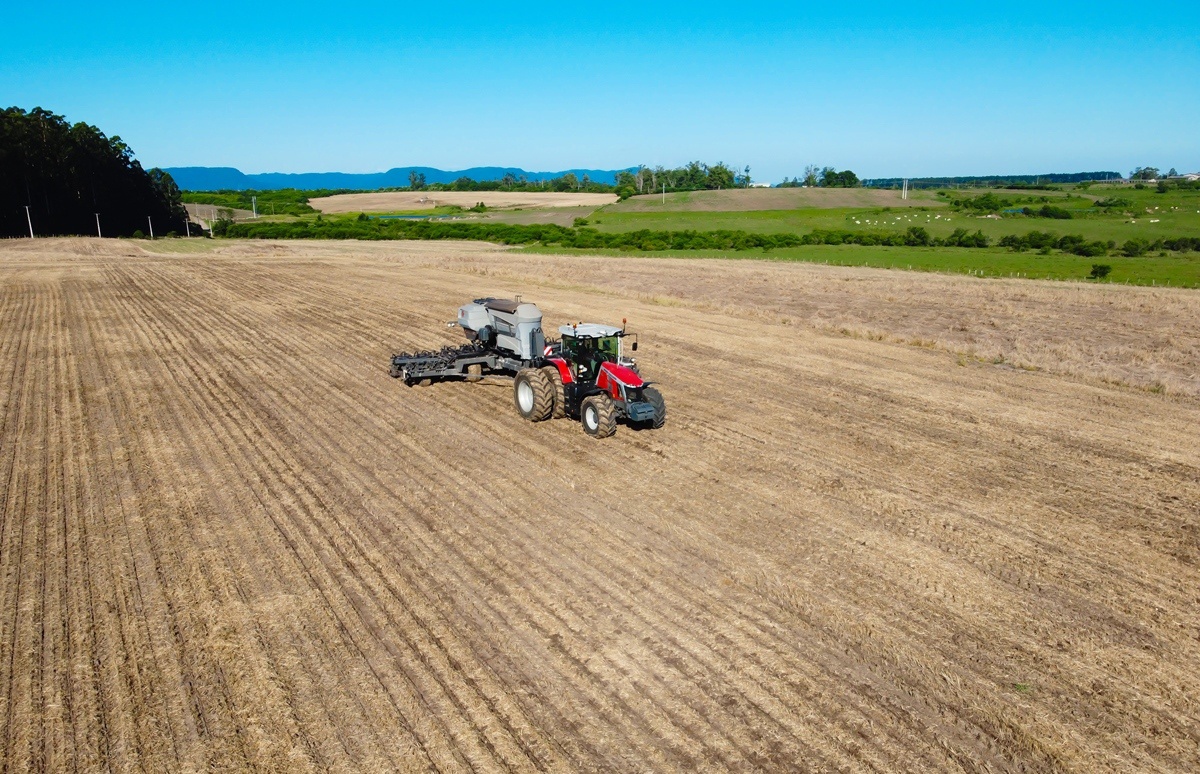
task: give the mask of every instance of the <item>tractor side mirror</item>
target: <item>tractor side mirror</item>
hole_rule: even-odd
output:
[[[638,348],[638,344],[636,340],[635,340],[632,345],[631,350],[635,352],[636,352]]]

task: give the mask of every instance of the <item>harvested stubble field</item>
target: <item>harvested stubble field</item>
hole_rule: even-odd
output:
[[[347,213],[408,211],[434,208],[445,204],[468,208],[481,202],[491,209],[531,208],[598,207],[616,202],[618,197],[614,194],[594,193],[477,191],[422,191],[408,192],[403,191],[344,194],[312,199],[309,205],[323,213],[332,214]]]
[[[1195,393],[1200,294],[1176,291],[1004,282],[790,264],[536,256],[452,243],[201,243],[195,251],[152,253],[129,241],[41,240],[0,245],[0,769],[557,770],[1195,771],[1200,765],[1200,408]],[[388,354],[459,340],[441,325],[466,298],[519,292],[540,305],[550,321],[631,318],[647,376],[660,381],[671,411],[667,428],[594,442],[566,419],[532,427],[517,417],[507,385],[458,383],[407,389],[384,374]],[[973,358],[960,326],[1004,329],[976,343],[1018,354],[1079,339],[1065,369],[1026,370]],[[1062,333],[1089,329],[1081,317],[1109,326],[1116,340]],[[1154,368],[1162,391],[1134,387]]]

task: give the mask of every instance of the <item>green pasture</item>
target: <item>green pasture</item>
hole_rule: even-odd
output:
[[[956,190],[946,192],[954,197],[979,196],[989,192],[1015,201],[1014,209],[1026,206],[1036,209],[1043,204],[1038,200],[1045,195],[1052,205],[1070,211],[1071,220],[1007,214],[997,218],[945,207],[808,209],[728,212],[671,211],[657,212],[626,212],[603,207],[587,218],[589,225],[603,232],[627,232],[641,230],[742,230],[753,233],[788,233],[805,234],[817,229],[902,232],[912,226],[922,226],[934,237],[946,237],[958,228],[982,232],[996,241],[1009,234],[1022,235],[1034,230],[1060,235],[1079,234],[1088,240],[1115,241],[1120,246],[1125,240],[1200,236],[1200,190],[1173,190],[1161,195],[1150,187],[1139,191],[1129,186],[1095,186],[1066,198],[1069,192],[1011,191],[1002,189]],[[1104,208],[1093,205],[1096,199],[1120,198],[1130,201],[1126,206]]]
[[[949,247],[920,248],[902,247],[872,247],[852,245],[819,245],[769,250],[629,251],[590,250],[537,245],[520,249],[527,252],[547,254],[590,254],[637,257],[750,259],[800,262],[974,275],[987,278],[1008,277],[1087,281],[1094,264],[1111,265],[1111,272],[1103,283],[1200,288],[1200,253],[1171,253],[1130,258],[1114,255],[1097,258],[1088,258],[1060,252],[1044,255],[1034,252],[1015,252],[1001,248],[973,249]]]

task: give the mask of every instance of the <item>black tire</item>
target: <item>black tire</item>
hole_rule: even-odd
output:
[[[467,365],[466,374],[467,374],[466,381],[472,383],[476,383],[482,381],[482,364],[478,363]]]
[[[615,433],[617,428],[615,407],[611,398],[606,394],[598,394],[586,398],[582,403],[580,411],[580,420],[585,433],[595,438],[606,438],[611,436]]]
[[[655,416],[645,424],[657,429],[665,425],[667,418],[667,410],[664,399],[659,391],[653,387],[645,387],[643,390],[643,397],[645,401],[650,403],[655,408]]]
[[[542,367],[541,371],[546,374],[550,387],[553,399],[553,404],[551,416],[554,419],[559,419],[566,416],[565,392],[561,376],[556,365]]]
[[[520,371],[514,382],[514,404],[519,414],[530,421],[536,422],[545,420],[549,417],[553,409],[553,394],[545,374],[537,368],[528,368]]]

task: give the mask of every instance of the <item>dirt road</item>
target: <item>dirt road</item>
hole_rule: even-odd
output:
[[[405,770],[1194,771],[1200,768],[1200,402],[1185,389],[1145,390],[1080,364],[1069,372],[1016,368],[906,342],[913,324],[955,330],[977,281],[918,275],[780,264],[552,258],[504,253],[478,243],[158,243],[153,254],[128,241],[35,240],[0,244],[0,770]],[[465,299],[518,292],[541,306],[549,321],[631,319],[645,375],[660,382],[671,412],[667,428],[593,441],[568,419],[531,426],[518,418],[505,385],[447,384],[408,390],[384,373],[389,353],[458,341],[442,324]],[[1020,320],[1015,341],[1052,340],[1080,314],[1115,310],[1130,359],[1142,324],[1148,353],[1194,377],[1198,295],[1164,295],[1182,319],[1171,342],[1158,341],[1154,304],[1121,306],[1099,289],[1067,287],[1075,302],[1022,316],[1017,304],[992,321]],[[825,325],[837,305],[844,318],[873,314],[862,333]],[[807,306],[809,283],[832,290],[816,312]],[[954,314],[929,313],[940,297]]]

